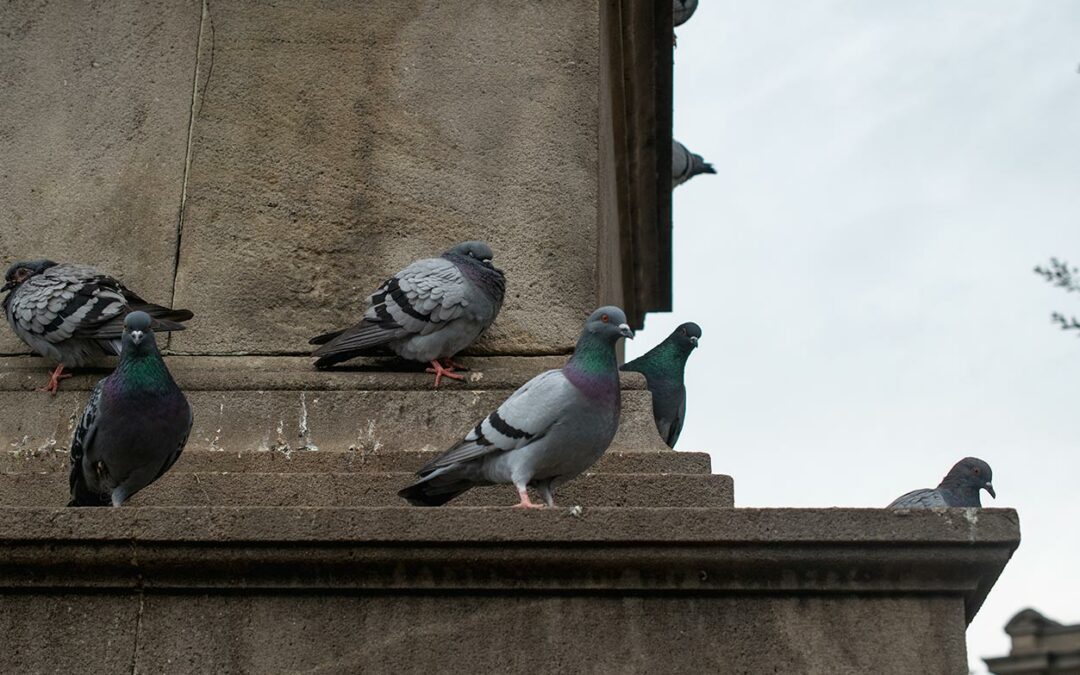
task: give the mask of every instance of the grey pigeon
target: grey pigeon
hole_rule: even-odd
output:
[[[698,5],[698,0],[673,0],[673,26],[679,26],[689,20],[696,10]]]
[[[681,325],[662,342],[645,354],[625,364],[620,370],[638,372],[644,375],[651,393],[654,418],[659,434],[668,446],[674,448],[682,429],[686,411],[686,390],[684,384],[684,370],[689,355],[695,349],[702,334],[700,327],[695,323],[689,322]]]
[[[572,357],[562,369],[549,370],[528,381],[457,443],[418,471],[419,480],[399,491],[398,495],[415,505],[430,506],[442,505],[475,486],[513,483],[520,497],[519,507],[543,508],[529,500],[527,486],[538,488],[548,506],[554,506],[553,490],[591,467],[602,455],[610,444],[618,427],[621,399],[615,344],[622,337],[633,338],[633,333],[621,308],[609,306],[595,310],[586,322]]]
[[[992,472],[990,466],[983,460],[968,456],[955,464],[937,487],[933,489],[920,489],[904,494],[889,504],[888,508],[899,509],[945,507],[981,507],[980,490],[984,489],[995,499],[996,494],[992,485]]]
[[[705,162],[701,156],[690,152],[686,147],[677,141],[672,140],[672,188],[682,184],[699,174],[716,174],[715,168],[709,163]]]
[[[347,329],[332,332],[313,338],[309,343],[322,345],[312,353],[319,358],[314,365],[322,368],[360,356],[378,355],[386,347],[404,359],[430,363],[428,371],[435,374],[435,387],[439,387],[442,377],[465,379],[452,371],[459,366],[452,361],[453,356],[476,340],[485,329],[493,323],[501,307],[505,291],[505,278],[502,271],[492,265],[493,253],[485,242],[469,241],[457,245],[438,257],[416,261],[387,280],[368,299],[368,307],[361,322]]]
[[[129,312],[139,310],[151,315],[153,328],[157,331],[184,330],[180,322],[193,318],[192,312],[183,309],[175,310],[147,302],[113,278],[92,267],[72,264],[60,264],[47,260],[12,263],[7,272],[4,285],[0,292],[8,292],[2,303],[7,320],[18,337],[37,353],[58,363],[44,390],[55,394],[64,375],[63,368],[84,366],[96,356],[119,354],[124,318]]]
[[[152,318],[145,312],[135,311],[125,317],[120,360],[114,372],[99,382],[95,387],[71,442],[70,457],[70,506],[120,506],[125,500],[163,475],[176,461],[184,448],[192,423],[192,410],[187,400],[164,364],[152,332]]]

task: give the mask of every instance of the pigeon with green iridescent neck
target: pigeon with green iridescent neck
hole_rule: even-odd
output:
[[[914,490],[897,498],[886,508],[899,509],[945,507],[981,507],[980,491],[985,489],[993,499],[997,497],[992,484],[992,470],[984,460],[968,456],[955,464],[936,488]]]
[[[70,506],[120,506],[130,497],[156,480],[175,463],[184,448],[192,423],[192,410],[186,398],[170,374],[160,354],[151,328],[152,318],[144,312],[135,311],[125,317],[119,364],[114,372],[99,382],[93,391],[72,440],[70,452]]]
[[[526,488],[538,488],[548,506],[554,506],[554,489],[585,471],[603,455],[618,429],[621,395],[615,345],[621,337],[634,337],[623,311],[610,305],[596,310],[587,320],[571,359],[562,369],[549,370],[528,381],[457,443],[418,471],[419,479],[397,494],[414,505],[439,506],[477,485],[513,484],[521,500],[517,507],[543,508],[531,502]]]
[[[690,354],[697,346],[702,333],[698,324],[689,322],[681,325],[662,342],[645,354],[625,364],[620,370],[638,372],[644,375],[651,393],[654,418],[658,431],[668,446],[674,448],[684,424],[686,409],[686,390],[684,384],[685,365]]]

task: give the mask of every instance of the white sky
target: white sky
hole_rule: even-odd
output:
[[[980,657],[1006,655],[1010,643],[1001,628],[1015,612],[1029,605],[1064,623],[1080,620],[1080,339],[1049,324],[1051,310],[1080,313],[1080,297],[1050,287],[1030,270],[1052,255],[1080,261],[1080,2],[1060,0],[811,0],[702,0],[697,14],[679,30],[675,62],[675,137],[716,165],[719,176],[700,176],[675,191],[675,313],[653,316],[627,351],[632,359],[688,319],[703,325],[703,341],[690,363],[688,416],[679,449],[711,451],[714,471],[734,475],[739,506],[879,506],[911,488],[934,486],[953,462],[968,454],[986,459],[995,470],[996,506],[1015,507],[1020,513],[1023,542],[967,633],[973,669],[985,673]]]

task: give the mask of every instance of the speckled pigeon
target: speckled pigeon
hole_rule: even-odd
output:
[[[955,464],[937,487],[933,489],[920,489],[904,494],[889,504],[888,508],[899,509],[943,507],[981,507],[980,490],[984,489],[995,499],[996,494],[992,485],[992,468],[983,460],[969,456]]]
[[[651,393],[654,419],[659,433],[669,447],[674,447],[682,430],[686,409],[686,390],[684,384],[684,370],[689,355],[697,346],[702,333],[698,324],[689,322],[681,325],[662,342],[645,354],[625,364],[620,370],[638,372],[644,375]]]
[[[682,184],[699,174],[715,174],[716,172],[713,166],[705,161],[700,155],[692,153],[682,144],[673,140],[672,145],[672,188]]]
[[[387,347],[402,358],[431,364],[428,372],[435,374],[435,388],[443,377],[460,380],[465,378],[453,372],[459,366],[451,360],[454,355],[472,343],[495,319],[502,305],[505,289],[505,278],[502,271],[492,265],[493,253],[486,243],[469,241],[457,245],[436,258],[418,260],[388,279],[368,299],[368,307],[361,322],[349,328],[314,337],[310,342],[321,346],[312,353],[317,356],[316,367],[322,368],[360,356],[378,354]]]
[[[673,26],[679,26],[689,20],[696,10],[698,5],[698,0],[673,0]]]
[[[398,492],[413,505],[430,506],[442,505],[475,486],[513,483],[519,494],[519,507],[543,508],[529,500],[527,486],[538,488],[548,506],[554,506],[553,490],[591,467],[608,448],[618,427],[621,399],[615,344],[622,337],[633,338],[633,333],[621,308],[610,306],[595,310],[586,322],[572,357],[562,369],[549,370],[528,381],[457,443],[417,471],[420,479]]]
[[[70,453],[70,506],[120,506],[125,500],[163,475],[180,456],[192,425],[192,410],[186,398],[171,376],[159,352],[152,330],[152,319],[146,312],[134,311],[125,317],[120,359],[116,370],[96,385],[72,439]]]
[[[192,318],[192,312],[181,309],[174,310],[145,301],[113,278],[92,267],[72,264],[60,264],[47,260],[12,263],[6,274],[6,282],[0,292],[9,291],[2,304],[8,321],[17,336],[39,354],[58,363],[44,390],[56,394],[65,367],[80,367],[93,360],[95,356],[119,354],[124,317],[131,311],[144,311],[152,317],[154,331],[184,330],[184,326],[178,323]]]

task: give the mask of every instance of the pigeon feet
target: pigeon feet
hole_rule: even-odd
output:
[[[437,360],[430,361],[431,367],[426,369],[427,373],[435,374],[434,388],[438,388],[443,377],[462,381],[466,380],[464,376],[454,373],[455,367],[460,367],[455,365],[451,359],[442,359],[446,362],[445,365]]]
[[[73,375],[69,373],[63,373],[64,365],[59,363],[52,373],[48,382],[44,387],[37,389],[37,391],[48,392],[52,395],[56,394],[59,388],[60,380],[69,378]]]
[[[519,496],[521,501],[512,507],[515,508],[542,509],[546,507],[542,504],[538,504],[531,502],[531,501],[526,490],[519,490]]]

